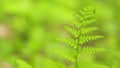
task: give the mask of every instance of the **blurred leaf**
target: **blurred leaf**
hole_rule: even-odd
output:
[[[38,56],[34,57],[35,66],[34,64],[35,67],[33,68],[66,68],[64,65],[58,62],[56,62],[48,58],[46,58],[42,56],[38,55],[40,56],[36,55]]]
[[[16,58],[15,61],[16,59],[16,63],[18,66],[18,68],[31,68],[33,67],[24,61],[20,59]]]

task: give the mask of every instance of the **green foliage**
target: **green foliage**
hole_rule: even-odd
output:
[[[95,10],[93,8],[87,7],[86,8],[82,8],[84,9],[79,11],[80,15],[78,16],[77,14],[78,20],[77,18],[77,22],[72,23],[75,25],[73,26],[65,26],[64,28],[71,36],[71,37],[67,39],[65,39],[61,40],[65,43],[66,43],[66,45],[70,46],[69,51],[70,53],[71,51],[71,56],[69,53],[66,57],[67,59],[73,62],[75,62],[75,68],[110,68],[108,67],[103,65],[91,63],[87,63],[86,65],[86,63],[82,63],[82,60],[79,65],[78,62],[77,63],[80,54],[81,57],[84,53],[84,55],[91,54],[95,54],[99,52],[105,51],[105,49],[103,48],[94,48],[89,46],[88,48],[88,46],[84,46],[84,44],[90,42],[90,41],[94,41],[98,39],[103,38],[103,36],[97,35],[91,35],[92,32],[98,29],[97,27],[90,27],[89,25],[93,23],[95,21],[94,14]]]
[[[81,34],[84,34],[82,35],[92,33],[94,31],[98,29],[99,28],[93,27],[88,27],[86,28],[81,28]]]
[[[83,62],[79,64],[79,68],[110,68],[110,67],[96,63],[87,62]]]
[[[103,48],[99,48],[87,47],[83,47],[81,51],[79,51],[80,53],[80,55],[85,55],[89,54],[87,55],[91,54],[95,54],[100,52],[104,52],[106,50]]]
[[[17,65],[17,68],[32,68],[32,66],[24,61],[20,59],[16,58],[15,60]]]
[[[93,41],[100,38],[103,38],[103,36],[95,36],[97,35],[93,36],[86,36],[88,35],[84,36],[85,35],[79,37],[79,43],[82,44],[87,43],[85,42]]]
[[[79,67],[80,64],[80,68],[85,67],[87,68],[95,66],[93,62],[95,62],[111,66],[111,68],[120,68],[120,63],[119,65],[120,57],[120,53],[119,55],[120,49],[119,43],[120,38],[119,35],[120,29],[119,24],[120,26],[120,11],[119,13],[120,0],[67,0],[0,0],[0,32],[0,61],[5,63],[9,60],[11,60],[11,57],[19,57],[19,59],[24,62],[18,63],[22,65],[24,63],[32,65],[35,64],[35,68],[59,68],[74,68],[74,63],[76,60],[76,49],[78,48],[78,57],[77,61]],[[52,38],[52,40],[58,38],[54,35],[65,35],[63,31],[61,31],[62,29],[61,25],[67,23],[68,21],[70,25],[64,27],[65,29],[70,35],[66,35],[66,36],[70,36],[70,38],[62,39],[62,40],[67,46],[62,45],[64,44],[54,43],[56,44],[52,43],[55,41],[50,41]],[[98,30],[98,28],[93,26],[95,26],[96,25],[100,27],[100,31],[96,32],[105,35],[106,39],[101,39],[100,42],[96,42],[93,44],[92,42],[98,38],[102,38],[104,36],[94,35],[94,31]],[[1,34],[2,33],[3,34],[5,29],[1,29],[1,25],[2,23],[4,27],[10,27],[9,31],[11,32],[6,34],[10,36],[11,37],[5,36],[4,40],[3,41]],[[74,11],[86,5],[91,5],[95,7],[97,12],[95,17],[94,17],[95,9],[90,7],[84,8],[80,11],[79,10],[75,16],[73,15]],[[33,56],[37,57],[36,62],[33,62]],[[63,56],[69,60],[72,62],[67,61],[63,59]],[[59,30],[59,34],[52,34],[57,31],[58,32]],[[85,62],[85,63],[81,61],[92,61],[89,63]],[[95,18],[96,16],[98,20],[96,21],[99,23],[93,23],[97,20]],[[103,52],[104,50],[105,52],[100,54],[96,54],[96,53]],[[79,37],[78,41],[74,39]],[[79,41],[79,45],[75,42]],[[70,22],[74,20],[75,19],[77,19],[73,22]],[[107,50],[106,52],[104,48],[108,49]],[[44,58],[40,58],[41,56],[45,57]],[[98,48],[100,47],[105,47],[103,48]],[[68,53],[63,53],[66,51]],[[51,31],[51,30],[55,30],[56,31]],[[38,58],[39,58],[41,59],[39,61]],[[43,64],[43,67],[39,67],[42,66]],[[77,17],[78,19],[75,18]],[[72,25],[70,24],[73,23]],[[87,46],[90,45],[92,46]],[[61,65],[63,66],[58,66]]]

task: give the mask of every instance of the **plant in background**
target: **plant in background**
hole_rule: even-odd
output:
[[[69,46],[68,50],[68,54],[70,54],[66,56],[67,59],[75,63],[75,68],[109,68],[106,66],[94,63],[90,62],[92,63],[81,61],[81,59],[79,64],[78,65],[79,59],[80,57],[84,55],[90,54],[94,54],[98,52],[104,51],[106,49],[102,48],[94,48],[91,46],[85,46],[84,44],[89,42],[92,41],[102,38],[103,38],[103,36],[97,35],[92,35],[92,32],[98,29],[97,27],[90,27],[89,25],[96,21],[95,16],[94,18],[95,10],[93,8],[87,7],[85,8],[82,9],[84,10],[79,11],[80,15],[77,15],[78,19],[78,21],[73,23],[74,25],[65,26],[64,29],[70,34],[70,38],[62,40],[67,45]]]

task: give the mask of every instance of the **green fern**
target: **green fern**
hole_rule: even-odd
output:
[[[87,64],[82,63],[82,65],[80,64],[81,66],[79,67],[78,64],[78,59],[79,55],[78,57],[79,53],[81,55],[86,54],[84,55],[91,54],[96,54],[98,52],[105,51],[105,49],[101,48],[97,48],[89,47],[81,46],[85,43],[89,43],[88,42],[97,40],[98,39],[103,38],[103,36],[97,35],[90,35],[90,34],[99,28],[95,27],[88,27],[88,26],[96,21],[95,16],[94,18],[94,13],[95,13],[93,8],[85,7],[87,8],[83,8],[83,10],[79,11],[80,15],[76,14],[78,15],[76,15],[78,19],[76,20],[78,21],[73,23],[74,26],[72,27],[68,26],[64,26],[64,29],[72,36],[68,39],[62,39],[63,42],[70,47],[72,48],[69,48],[73,51],[71,56],[70,54],[65,56],[67,59],[73,62],[75,62],[75,68],[85,68],[90,68],[89,65],[95,65],[91,67],[94,68],[109,68],[106,66],[95,64],[91,64],[87,65],[88,67],[81,67],[83,66],[87,66],[85,65]]]
[[[87,47],[83,47],[81,51],[79,51],[80,53],[78,54],[82,55],[86,55],[89,54],[87,55],[92,54],[96,54],[96,53],[105,51],[105,49],[103,48],[99,48]]]
[[[81,30],[81,34],[84,34],[82,35],[87,34],[88,34],[98,29],[97,27],[89,27],[85,28],[81,28],[80,32]]]

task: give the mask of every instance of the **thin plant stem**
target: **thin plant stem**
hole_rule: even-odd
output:
[[[77,45],[76,53],[75,62],[75,68],[78,68],[78,60],[77,62],[78,56],[78,52],[79,46]]]

